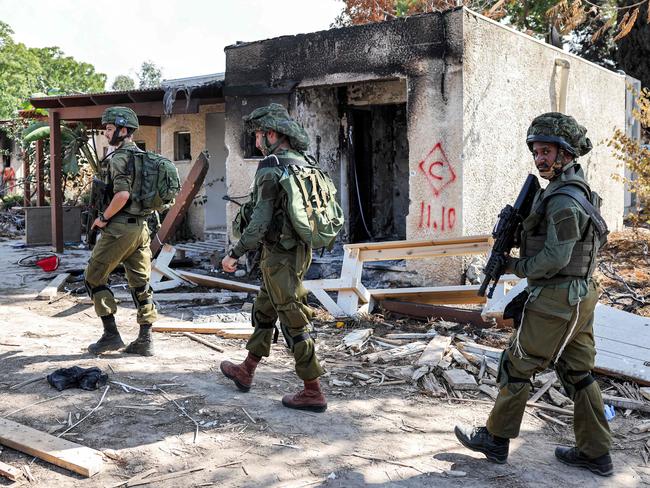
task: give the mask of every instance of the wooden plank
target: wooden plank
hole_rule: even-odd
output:
[[[410,248],[463,244],[482,243],[491,244],[492,238],[488,235],[480,235],[476,236],[455,237],[432,240],[428,239],[424,240],[412,240],[392,241],[365,243],[346,244],[343,248],[352,249],[358,249],[362,251],[371,250]]]
[[[58,291],[60,291],[69,278],[71,273],[61,273],[56,276],[36,297],[37,300],[51,300],[57,297]]]
[[[10,465],[0,461],[0,475],[13,481],[17,481],[22,478],[22,471]]]
[[[604,403],[623,409],[630,409],[642,412],[650,413],[650,403],[642,400],[636,400],[627,398],[611,396],[604,394],[602,396]]]
[[[187,332],[203,334],[216,334],[222,331],[231,330],[237,330],[244,329],[247,327],[252,331],[253,329],[250,323],[233,322],[231,323],[200,323],[178,324],[154,324],[152,328],[152,332],[165,332],[169,333],[176,332]]]
[[[209,168],[208,154],[204,151],[199,154],[180,190],[174,205],[167,214],[159,230],[152,240],[150,245],[153,256],[157,255],[163,244],[171,238],[179,225],[197,193],[199,192]]]
[[[230,298],[238,300],[245,300],[248,296],[248,292],[223,292],[209,293],[211,292],[195,293],[190,292],[186,293],[160,293],[154,295],[154,300],[161,302],[173,302],[199,300],[217,300],[225,298]],[[127,300],[131,299],[131,295],[126,293],[116,293],[115,298],[122,300]]]
[[[251,337],[253,332],[252,328],[249,328],[248,331],[241,330],[239,331],[224,331],[218,334],[220,336],[224,338],[235,339],[247,339]]]
[[[529,401],[534,403],[538,401],[553,385],[557,380],[555,373],[553,372],[550,378],[545,382],[543,386],[538,389],[535,393],[529,400]]]
[[[363,262],[359,260],[359,250],[351,248],[344,248],[344,258],[341,273],[341,281],[345,287],[354,288],[361,283],[361,277],[363,269]],[[352,291],[339,291],[337,299],[337,304],[347,316],[353,316],[357,313],[359,301],[359,297],[357,293]]]
[[[411,259],[424,259],[481,254],[488,254],[490,251],[490,246],[486,243],[464,243],[462,244],[453,244],[442,246],[434,246],[411,248],[407,248],[367,250],[361,251],[359,256],[359,260],[365,262],[394,260]]]
[[[351,317],[344,310],[340,308],[338,304],[322,289],[311,287],[313,288],[308,288],[313,295],[314,295],[330,314],[336,318],[344,318]]]
[[[202,344],[206,346],[219,352],[225,352],[222,348],[215,344],[189,332],[183,332],[183,335],[189,338],[194,341]]]
[[[102,467],[102,454],[98,451],[51,435],[3,418],[0,422],[0,444],[36,457],[84,476],[90,477],[100,472]]]
[[[380,303],[381,308],[387,311],[415,318],[420,318],[425,320],[434,319],[441,319],[446,321],[464,324],[468,323],[474,326],[484,328],[493,326],[492,322],[483,320],[480,310],[473,310],[441,305],[420,304],[415,302],[409,302],[393,300],[382,300]],[[497,326],[502,327],[512,324],[510,320],[504,322],[502,318],[501,321],[497,320]]]
[[[478,385],[474,377],[466,372],[465,370],[459,369],[451,369],[443,372],[443,377],[451,388],[454,390],[463,391],[473,391],[478,389]]]
[[[420,342],[415,342],[400,346],[387,350],[372,353],[362,356],[363,360],[371,363],[380,362],[387,362],[422,352],[426,346]]]
[[[416,367],[425,366],[435,367],[442,359],[446,351],[449,347],[451,343],[451,337],[438,335],[429,342],[416,363]]]
[[[452,285],[454,286],[432,287],[397,288],[391,289],[372,289],[368,290],[372,298],[376,300],[397,299],[402,301],[441,305],[448,304],[476,304],[485,303],[486,298],[476,295],[480,285]]]
[[[236,291],[259,292],[260,288],[259,286],[210,276],[203,275],[186,271],[176,270],[177,274],[182,278],[186,280],[201,286],[221,288]]]
[[[150,283],[155,283],[161,281],[165,274],[157,267],[168,267],[174,257],[176,253],[176,249],[172,246],[168,244],[164,244],[158,256],[152,263],[152,269],[150,277]]]

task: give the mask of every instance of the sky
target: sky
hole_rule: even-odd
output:
[[[78,0],[0,0],[0,19],[12,27],[14,40],[30,47],[59,46],[65,54],[94,65],[96,70],[107,75],[107,90],[117,75],[126,74],[137,80],[136,74],[143,61],[152,61],[162,69],[163,79],[181,78],[225,71],[224,47],[240,41],[251,41],[327,29],[344,7],[342,0],[155,0],[106,1]]]

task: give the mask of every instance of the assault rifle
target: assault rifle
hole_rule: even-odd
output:
[[[521,223],[531,213],[534,197],[540,187],[537,177],[533,174],[529,174],[513,206],[507,204],[498,215],[498,220],[492,232],[494,240],[492,251],[484,270],[485,277],[478,292],[478,296],[485,296],[486,288],[493,282],[488,294],[490,299],[498,282],[505,271],[505,257],[514,248],[520,245],[519,238]]]
[[[94,177],[91,187],[91,192],[89,206],[86,218],[87,243],[90,249],[92,249],[96,243],[99,228],[91,228],[94,222],[100,212],[104,211],[110,202],[109,186],[97,177]]]

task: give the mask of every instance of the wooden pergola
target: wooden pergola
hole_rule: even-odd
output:
[[[101,116],[105,109],[117,105],[131,108],[138,116],[141,126],[160,126],[162,117],[177,114],[198,114],[200,105],[219,103],[224,103],[222,85],[223,75],[215,77],[211,83],[205,83],[192,89],[188,98],[187,91],[179,90],[170,111],[165,112],[165,89],[159,88],[155,89],[76,95],[31,98],[30,102],[36,109],[47,109],[50,132],[50,192],[52,245],[55,252],[60,253],[64,252],[63,229],[62,157],[61,122],[83,122],[88,128],[101,128]],[[45,205],[45,198],[43,179],[44,156],[42,140],[36,143],[36,189],[38,205]],[[26,207],[29,203],[30,190],[28,181],[29,173],[29,160],[25,155],[24,167]],[[181,80],[172,80],[182,87],[183,82],[194,79],[190,78]],[[167,86],[174,87],[173,83]]]

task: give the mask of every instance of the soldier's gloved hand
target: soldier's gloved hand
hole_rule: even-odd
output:
[[[502,274],[505,270],[506,266],[509,256],[508,254],[499,254],[495,255],[491,255],[485,268],[484,272],[486,276],[495,277],[499,274]]]

